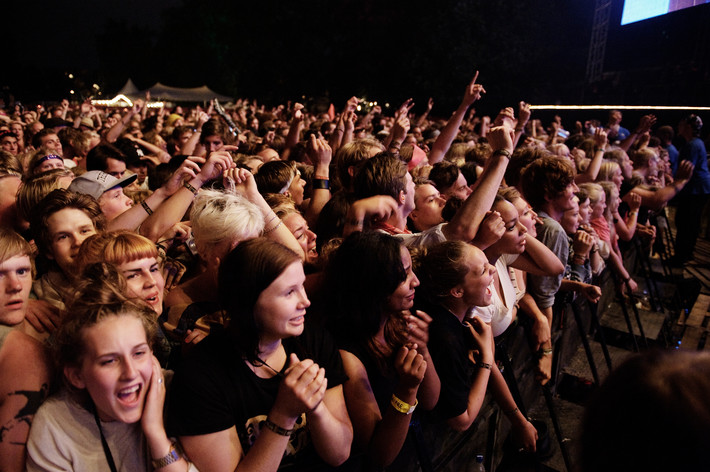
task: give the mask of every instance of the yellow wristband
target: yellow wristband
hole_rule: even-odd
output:
[[[391,404],[398,412],[409,415],[413,413],[418,404],[418,400],[415,399],[414,405],[411,405],[399,399],[394,393],[391,398]]]

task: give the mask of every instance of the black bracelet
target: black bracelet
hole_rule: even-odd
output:
[[[286,429],[279,426],[274,423],[267,418],[262,423],[266,428],[279,435],[289,437],[294,431],[294,429]]]
[[[198,193],[198,189],[197,189],[189,183],[188,182],[184,182],[183,185],[184,187],[196,196]]]
[[[153,214],[153,211],[144,200],[142,203],[141,201],[141,205],[146,212],[149,216]]]
[[[313,189],[324,189],[328,190],[330,188],[329,185],[329,179],[325,179],[315,178],[312,181],[312,185]]]

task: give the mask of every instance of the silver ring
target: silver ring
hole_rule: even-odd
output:
[[[163,383],[163,379],[162,377],[158,379],[158,384],[162,384]]]

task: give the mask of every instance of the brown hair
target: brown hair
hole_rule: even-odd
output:
[[[531,163],[523,169],[520,181],[520,186],[524,195],[526,200],[530,203],[533,208],[539,208],[546,203],[546,198],[553,198],[562,193],[574,180],[574,170],[570,162],[554,156],[545,156]]]
[[[157,338],[157,324],[155,312],[141,300],[126,297],[126,283],[124,278],[112,264],[98,263],[87,267],[77,286],[76,295],[69,305],[65,316],[55,335],[55,341],[53,345],[54,358],[60,373],[66,367],[79,367],[85,354],[84,330],[91,327],[112,316],[133,316],[140,320],[145,330],[148,345],[152,348]],[[64,375],[64,382],[71,392],[85,402],[89,400],[87,391],[78,391]]]
[[[51,241],[51,236],[48,231],[48,219],[55,213],[61,210],[69,208],[81,210],[90,218],[97,232],[104,231],[105,219],[97,201],[89,195],[74,193],[65,189],[55,189],[36,205],[35,209],[32,213],[30,220],[30,227],[35,238],[35,242],[40,250],[45,254],[50,253]]]
[[[383,152],[366,161],[356,176],[354,182],[354,187],[356,198],[361,199],[377,195],[387,195],[392,197],[398,201],[400,191],[406,191],[406,180],[407,168],[405,164],[397,158]]]
[[[259,323],[254,314],[254,308],[261,293],[292,264],[301,261],[300,256],[288,248],[274,241],[264,238],[256,238],[239,243],[224,259],[219,268],[218,286],[219,300],[230,319],[228,330],[235,339],[238,351],[250,362],[258,362],[259,354],[260,328]]]
[[[451,289],[463,281],[470,268],[464,262],[466,251],[470,244],[460,241],[445,241],[418,252],[414,259],[414,267],[421,284],[417,292],[432,303],[439,304],[449,297]]]
[[[42,173],[30,176],[23,184],[18,191],[16,202],[18,216],[24,220],[29,221],[37,204],[53,190],[59,188],[59,179],[63,177],[74,177],[74,175],[70,170],[64,169],[53,169]]]

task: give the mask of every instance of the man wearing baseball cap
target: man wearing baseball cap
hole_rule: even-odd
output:
[[[94,170],[85,173],[74,179],[68,188],[72,192],[90,195],[97,200],[106,219],[110,222],[133,206],[130,198],[124,194],[123,188],[129,185],[136,180],[137,176],[134,174],[119,179],[111,175],[101,171]]]

